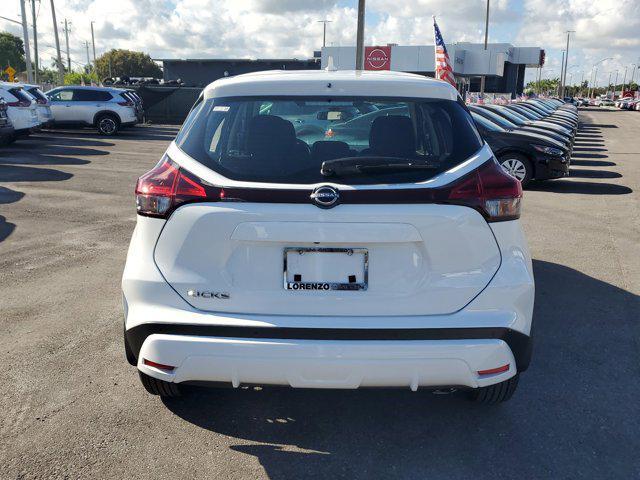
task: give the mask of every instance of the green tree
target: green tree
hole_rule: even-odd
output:
[[[92,81],[97,84],[99,83],[98,76],[94,73],[89,73],[71,72],[64,75],[64,85],[81,85],[84,80],[85,85],[90,85]]]
[[[540,82],[536,81],[529,82],[526,86],[526,90],[537,93],[541,93],[548,94],[553,93],[557,90],[559,82],[559,78],[552,79],[542,79]]]
[[[3,69],[10,65],[19,72],[24,71],[26,67],[24,45],[22,39],[8,32],[0,32],[0,66]]]
[[[158,65],[154,62],[149,55],[145,53],[121,49],[112,49],[96,59],[96,70],[101,80],[110,76],[117,77],[129,76],[130,77],[161,77],[162,71]]]
[[[58,81],[58,70],[50,69],[45,67],[39,69],[38,74],[38,81],[44,83],[54,83]]]

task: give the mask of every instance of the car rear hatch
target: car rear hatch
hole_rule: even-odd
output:
[[[155,263],[164,277],[180,296],[197,309],[241,314],[367,316],[448,314],[460,310],[486,287],[500,266],[502,255],[487,221],[517,219],[522,191],[519,182],[505,172],[479,136],[466,109],[458,100],[389,98],[251,97],[244,99],[212,99],[196,104],[164,159],[153,170],[139,179],[136,189],[138,213],[167,218],[154,250]]]
[[[488,284],[500,265],[500,252],[490,228],[481,214],[471,208],[453,205],[341,205],[328,211],[312,205],[286,204],[228,203],[187,204],[176,210],[167,221],[155,248],[155,261],[166,280],[185,300],[198,309],[220,312],[309,315],[415,315],[451,313],[462,308]],[[325,283],[344,284],[344,290],[326,290]]]

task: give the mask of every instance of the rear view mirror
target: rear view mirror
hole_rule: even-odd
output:
[[[334,111],[321,111],[317,113],[317,119],[320,120],[324,120],[333,121],[342,120],[343,118],[343,112],[338,110]]]

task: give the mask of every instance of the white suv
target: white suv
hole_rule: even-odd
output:
[[[101,135],[115,135],[121,127],[134,125],[142,121],[142,115],[133,99],[129,95],[127,90],[114,88],[70,86],[71,87],[61,87],[48,91],[46,95],[50,101],[54,120],[53,125],[57,127],[72,126],[94,126]]]
[[[508,400],[530,360],[534,283],[531,261],[519,220],[522,192],[519,182],[504,172],[481,137],[457,92],[445,82],[397,72],[259,72],[216,81],[206,88],[158,165],[138,180],[136,194],[138,216],[123,276],[126,354],[149,392],[166,396],[179,395],[182,384],[280,385],[311,388],[395,387],[468,389],[474,399],[490,403]]]
[[[18,84],[7,82],[0,82],[0,98],[4,98],[7,105],[7,114],[15,129],[14,134],[9,140],[11,142],[17,138],[27,136],[40,126],[38,115],[36,100]]]

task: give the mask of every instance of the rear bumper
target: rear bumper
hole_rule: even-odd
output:
[[[163,220],[140,216],[132,240],[122,281],[126,338],[141,371],[160,379],[178,382],[203,381],[345,388],[360,386],[446,386],[461,385],[475,387],[499,382],[528,367],[531,354],[531,327],[533,310],[534,286],[530,256],[518,221],[501,222],[490,225],[501,252],[501,266],[485,289],[459,311],[438,315],[371,315],[367,316],[242,314],[204,311],[190,306],[166,281],[154,263],[152,247],[164,225]],[[477,371],[500,367],[510,364],[508,372],[488,377],[478,376]],[[143,358],[157,363],[177,367],[170,373],[141,364]],[[308,372],[319,372],[315,377]]]
[[[322,388],[353,389],[363,387],[406,387],[415,390],[421,387],[461,386],[475,388],[489,385],[506,380],[516,374],[516,361],[509,346],[503,341],[498,339],[414,341],[373,341],[223,338],[182,335],[152,334],[145,340],[138,358],[138,368],[146,374],[162,380],[176,383],[191,382],[222,382],[237,387],[242,384],[282,385],[297,388]],[[509,369],[502,373],[482,375],[477,372],[509,364]],[[171,372],[143,364],[143,359],[175,367]]]
[[[11,138],[15,133],[14,127],[10,125],[4,125],[0,126],[0,139],[2,139]]]
[[[15,136],[18,137],[23,137],[27,136],[33,132],[35,130],[34,129],[30,127],[30,128],[15,129]]]

